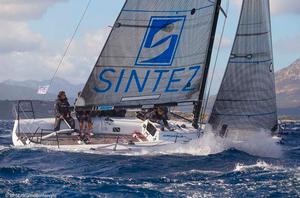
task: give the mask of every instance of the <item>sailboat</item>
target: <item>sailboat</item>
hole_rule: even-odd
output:
[[[60,131],[52,131],[54,119],[21,119],[18,111],[18,118],[15,122],[12,137],[15,146],[41,146],[65,148],[86,149],[131,150],[136,148],[155,147],[171,144],[185,144],[202,137],[203,129],[199,120],[204,107],[204,98],[218,20],[221,7],[221,0],[127,0],[113,26],[109,36],[80,96],[75,104],[77,108],[98,109],[102,110],[115,109],[123,109],[132,110],[153,108],[159,106],[169,107],[193,104],[193,121],[186,118],[179,120],[168,120],[173,130],[162,130],[158,125],[148,120],[143,121],[136,118],[112,118],[108,117],[94,118],[94,134],[90,144],[78,144],[76,139],[70,135],[73,131],[66,123]],[[226,126],[231,130],[243,126],[269,129],[277,124],[274,81],[274,75],[271,40],[270,13],[268,0],[244,0],[241,17],[232,52],[225,74],[209,123],[217,130]]]

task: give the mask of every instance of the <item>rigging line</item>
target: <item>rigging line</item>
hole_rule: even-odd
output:
[[[226,10],[226,14],[224,14],[225,18],[223,24],[220,40],[218,46],[216,57],[213,68],[211,80],[210,79],[207,95],[205,101],[204,108],[202,108],[200,119],[201,124],[204,120],[205,119],[204,116],[205,113],[208,105],[209,96],[211,91],[212,83],[214,79],[216,66],[217,64],[220,51],[222,42],[223,41],[223,37],[225,30],[227,19],[229,8],[229,0],[227,0]]]
[[[34,120],[30,118],[29,117],[26,113],[26,112],[23,107],[24,106],[20,105],[20,109],[22,112],[25,118],[25,119],[30,120],[30,127],[26,125],[25,126],[24,128],[26,128],[28,133],[32,132],[33,131],[35,130],[32,130],[32,127],[34,126],[32,126],[34,122]],[[28,138],[26,134],[25,135],[26,131],[24,132],[25,131],[21,132],[26,138]],[[20,119],[18,124],[21,124]]]
[[[61,66],[68,51],[74,38],[75,38],[76,34],[77,33],[80,26],[83,20],[90,5],[92,0],[89,0],[80,19],[76,27],[68,44],[63,54],[55,71],[50,81],[49,86],[50,87],[53,82],[54,79]],[[47,95],[46,93],[45,96]]]

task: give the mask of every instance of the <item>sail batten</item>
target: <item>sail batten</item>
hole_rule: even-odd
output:
[[[244,0],[243,3],[238,27],[231,53],[225,73],[210,117],[209,122],[215,130],[219,131],[225,126],[231,129],[261,129],[272,130],[277,124],[277,115],[275,86],[273,60],[270,13],[269,4],[269,0]]]
[[[123,106],[150,105],[155,104],[174,104],[189,101],[197,101],[201,85],[207,57],[210,38],[210,34],[216,8],[216,2],[212,0],[127,0],[124,5],[119,16],[113,26],[110,35],[88,80],[82,92],[81,97],[85,100],[85,105],[90,106],[102,105]]]

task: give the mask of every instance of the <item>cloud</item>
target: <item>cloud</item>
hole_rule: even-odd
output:
[[[271,14],[274,15],[282,15],[291,14],[295,14],[299,15],[300,13],[300,1],[298,0],[270,0]],[[237,8],[240,8],[242,4],[242,0],[232,0],[232,1],[233,5]]]
[[[23,52],[28,51],[41,50],[45,42],[40,34],[31,31],[26,22],[13,22],[1,21],[0,19],[0,26],[3,31],[0,31],[0,53],[4,53],[4,54],[12,52]]]
[[[0,71],[2,80],[11,79],[19,80],[32,79],[40,80],[45,78],[48,79],[50,75],[49,68],[52,68],[52,63],[56,62],[54,57],[49,56],[49,55],[37,52],[13,52],[5,55],[1,54],[0,57]]]
[[[231,39],[224,35],[222,38],[221,45],[220,44],[221,49],[231,48],[230,47],[232,46],[232,42]],[[220,39],[220,35],[218,35],[215,37],[215,41],[214,41],[216,46],[218,46],[221,38]]]
[[[68,1],[69,0],[0,0],[0,24],[1,28],[0,35],[0,81],[8,79],[24,80],[29,79],[41,80],[50,79],[57,67],[63,53],[69,41],[68,39],[63,43],[50,43],[40,34],[32,30],[27,22],[39,19],[46,13],[49,8],[55,4]],[[76,83],[82,83],[87,79],[97,59],[109,33],[109,28],[97,30],[83,33],[79,38],[74,40],[57,75]]]
[[[228,37],[224,36],[223,36],[221,44],[221,48],[228,48],[232,46],[232,42]],[[221,38],[217,38],[218,43],[220,39]]]
[[[66,0],[0,0],[0,25],[1,29],[0,34],[0,80],[4,80],[9,78],[16,79],[26,79],[30,78],[35,79],[33,75],[40,77],[45,77],[49,78],[49,69],[48,72],[48,77],[38,70],[42,68],[52,68],[56,58],[51,55],[47,51],[49,47],[46,41],[41,34],[38,33],[31,30],[28,24],[28,20],[37,19],[43,16],[51,5]]]
[[[110,31],[109,27],[104,29],[100,29],[92,32],[88,32],[84,34],[82,38],[73,42],[64,63],[63,63],[60,72],[59,70],[59,74],[62,77],[66,76],[66,78],[72,79],[76,78],[76,81],[86,81],[104,45]],[[68,40],[64,45],[67,45]]]
[[[31,30],[28,25],[28,21],[34,19],[38,19],[46,13],[48,8],[56,3],[65,1],[67,0],[1,0],[0,5],[0,25],[1,29],[0,34],[0,53],[6,54],[12,52],[25,52],[37,50],[41,50],[45,44],[45,41],[41,35]]]
[[[57,67],[62,55],[63,51],[66,47],[69,40],[59,46],[45,42],[41,42],[40,46],[35,50],[11,50],[6,53],[0,53],[0,82],[8,79],[23,80],[29,79],[40,80],[50,79]],[[74,40],[64,61],[57,75],[74,83],[82,83],[86,81],[99,55],[109,33],[109,29],[108,28],[86,33],[78,40]],[[34,40],[34,36],[30,39]],[[40,37],[41,41],[44,39]],[[38,34],[36,38],[39,38]]]
[[[289,54],[293,53],[298,52],[300,51],[300,44],[299,46],[300,40],[300,33],[297,34],[292,36],[286,37],[277,41],[274,45],[274,46],[277,50],[278,48],[280,52],[284,54]]]
[[[0,5],[0,19],[2,20],[23,21],[40,18],[46,12],[48,8],[56,3],[66,1],[68,0],[1,0]]]
[[[272,0],[270,1],[272,14],[278,15],[289,14],[300,14],[300,1],[298,0],[297,1],[293,0]]]
[[[234,6],[240,8],[242,4],[242,0],[227,0],[231,2],[232,2]]]

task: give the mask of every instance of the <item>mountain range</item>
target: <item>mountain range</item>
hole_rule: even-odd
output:
[[[44,85],[48,85],[50,81],[48,80],[42,81],[28,80],[24,81],[20,81],[8,80],[0,83],[0,100],[19,100],[23,99],[38,100],[48,100],[52,101],[56,99],[57,93],[61,90],[65,90],[71,102],[76,98],[78,92],[83,88],[84,84],[73,84],[61,78],[55,78],[51,86],[47,95],[38,95],[37,93],[38,87]],[[279,115],[285,115],[294,116],[300,118],[300,58],[293,63],[289,66],[275,73],[276,84],[277,102],[278,107]]]
[[[52,101],[56,99],[57,93],[61,90],[65,90],[69,98],[72,99],[76,98],[79,91],[81,91],[84,85],[82,84],[73,84],[61,78],[54,78],[50,87],[47,95],[38,95],[37,92],[39,86],[42,86],[49,85],[50,81],[51,80],[37,81],[33,80],[19,81],[10,80],[4,81],[0,84],[0,93],[2,93],[0,96],[0,100],[23,100],[27,99],[34,100],[48,100]]]
[[[276,73],[276,84],[277,100],[277,104],[279,108],[289,108],[300,107],[300,58],[293,63],[289,66],[281,70]]]

